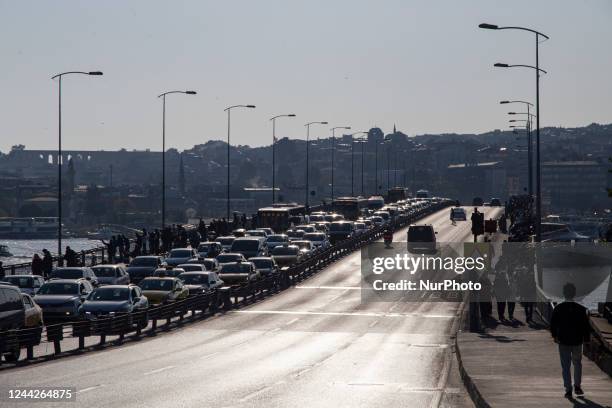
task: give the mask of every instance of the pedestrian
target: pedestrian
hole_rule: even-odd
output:
[[[553,339],[558,345],[559,352],[566,398],[572,398],[572,389],[571,364],[574,368],[574,384],[573,391],[578,395],[583,395],[584,393],[581,387],[582,371],[581,358],[582,360],[582,348],[583,342],[588,341],[590,337],[590,328],[587,309],[573,300],[576,294],[576,287],[571,283],[566,283],[563,288],[563,293],[565,301],[557,305],[554,309],[552,315],[550,328]]]
[[[42,262],[42,275],[44,279],[48,279],[52,271],[53,267],[53,258],[49,251],[47,249],[43,249],[42,251],[43,255]]]
[[[43,274],[43,261],[37,253],[33,255],[31,267],[32,273],[34,275],[38,275],[42,276]]]
[[[76,267],[77,265],[77,255],[75,251],[70,248],[70,246],[66,246],[66,248],[64,258],[67,267]]]
[[[513,294],[510,285],[508,274],[505,270],[497,270],[493,287],[497,305],[498,317],[501,322],[505,321],[505,316],[506,304],[508,307],[508,313],[510,321],[514,320],[514,316],[515,302],[513,301]]]
[[[5,271],[3,266],[3,262],[1,260],[0,262],[0,281],[4,279],[5,277]]]

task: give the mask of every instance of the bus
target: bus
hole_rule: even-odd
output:
[[[400,200],[405,200],[403,199],[409,198],[409,196],[407,192],[407,189],[402,187],[395,187],[390,189],[389,188],[387,195],[388,199],[387,202],[390,203],[396,202]]]
[[[368,200],[362,197],[340,197],[333,200],[332,205],[332,209],[333,211],[343,215],[347,220],[356,220],[361,214],[362,210],[368,208]]]
[[[382,208],[385,204],[385,199],[381,196],[371,196],[367,201],[367,205],[368,209],[373,210],[378,210]]]
[[[304,206],[292,203],[290,204],[275,204],[270,207],[261,208],[258,210],[257,221],[258,228],[271,228],[277,233],[283,232],[290,229],[291,225],[299,225],[304,221],[306,210]]]
[[[430,198],[430,194],[428,190],[421,189],[416,192],[416,198]]]

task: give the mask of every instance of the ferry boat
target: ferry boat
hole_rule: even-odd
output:
[[[0,239],[51,239],[57,237],[58,223],[59,222],[57,217],[34,217],[12,218],[4,217],[0,219]]]

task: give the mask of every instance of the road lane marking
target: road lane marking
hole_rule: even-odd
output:
[[[175,368],[175,366],[171,365],[169,366],[163,367],[158,369],[147,372],[144,373],[145,376],[148,375],[156,374],[170,369]]]
[[[358,290],[363,289],[359,286],[313,286],[299,285],[294,287],[297,289],[318,289],[337,290]]]
[[[103,387],[104,387],[104,384],[101,384],[97,385],[85,388],[77,391],[77,393],[83,393],[96,389]]]
[[[299,319],[300,318],[295,318],[291,320],[285,324],[285,326],[289,326],[298,321]]]
[[[456,315],[427,314],[419,313],[389,313],[367,312],[325,312],[303,311],[265,310],[235,310],[230,312],[232,313],[261,314],[277,314],[300,315],[312,315],[335,316],[348,316],[371,317],[414,317],[433,318],[452,319],[456,318]]]
[[[269,390],[273,387],[271,386],[266,386],[261,389],[251,393],[240,399],[240,402],[245,402]]]

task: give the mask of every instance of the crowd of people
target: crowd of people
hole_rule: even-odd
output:
[[[234,230],[240,228],[248,229],[255,228],[256,222],[256,216],[248,218],[244,215],[234,214],[233,218],[229,223],[226,218],[218,219],[213,219],[207,224],[201,218],[196,228],[179,224],[168,225],[164,228],[148,231],[144,227],[140,232],[136,232],[134,239],[130,239],[124,234],[113,235],[108,241],[101,240],[106,249],[106,257],[105,262],[127,262],[134,257],[144,255],[161,255],[172,249],[190,246],[196,248],[202,242],[212,240],[219,236],[228,235]],[[32,274],[38,274],[46,278],[50,274],[53,267],[53,257],[47,249],[43,249],[42,256],[35,254],[32,259]],[[69,267],[82,265],[85,258],[85,252],[78,253],[67,246],[62,257],[63,264]]]
[[[502,322],[508,321],[515,322],[514,314],[517,300],[525,310],[527,324],[532,322],[535,303],[536,287],[533,272],[533,267],[535,260],[531,251],[524,247],[504,242],[502,246],[502,251],[497,262],[493,268],[494,275],[493,283],[487,274],[481,274],[479,281],[483,287],[479,294],[479,306],[481,320],[486,323],[491,321],[495,302],[498,320]]]

